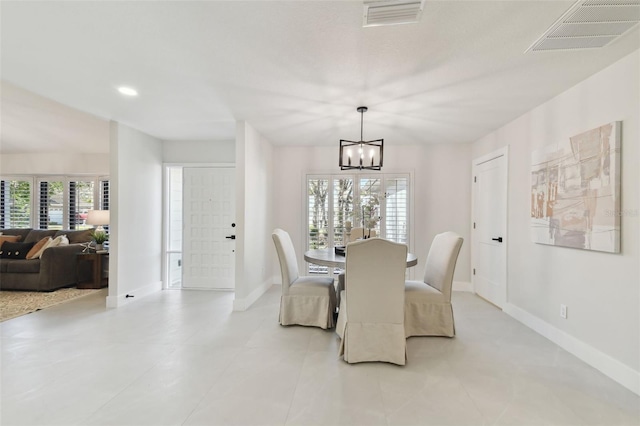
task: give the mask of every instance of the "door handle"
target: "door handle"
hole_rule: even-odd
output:
[[[234,240],[236,239],[236,235],[229,235],[231,236],[227,236],[224,238]]]
[[[503,238],[501,237],[497,237],[499,238],[492,238],[492,241],[496,241],[501,243],[503,242]]]

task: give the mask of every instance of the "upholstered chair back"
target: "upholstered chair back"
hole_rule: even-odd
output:
[[[454,232],[445,232],[435,236],[430,249],[426,262],[424,282],[442,293],[446,301],[450,302],[453,277],[458,255],[463,242],[463,238]]]
[[[345,296],[340,307],[338,327],[342,327],[340,353],[348,363],[374,361],[381,361],[404,365],[406,361],[406,343],[404,323],[404,281],[406,266],[407,246],[378,238],[373,238],[351,243],[347,246],[346,261],[346,281]]]
[[[299,272],[296,254],[289,234],[285,231],[281,229],[275,229],[272,234],[272,236],[278,256],[280,264],[282,279],[282,290],[283,294],[287,294],[290,286],[299,278]]]
[[[354,323],[389,323],[402,324],[404,320],[403,306],[404,302],[404,281],[406,266],[407,246],[378,238],[373,238],[352,243],[347,247],[346,266],[346,291],[348,303],[348,321]]]

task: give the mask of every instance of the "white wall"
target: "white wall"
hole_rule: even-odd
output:
[[[163,141],[163,159],[165,163],[233,163],[236,161],[235,154],[235,141]]]
[[[111,189],[110,260],[110,279],[107,306],[114,307],[136,300],[148,293],[161,289],[162,219],[162,145],[161,141],[117,122],[112,122],[110,150],[111,160]],[[133,295],[135,299],[126,298],[126,294]]]
[[[15,153],[11,154],[3,153],[0,157],[0,174],[5,175],[54,175],[77,174],[102,175],[109,175],[110,165],[110,158],[108,154],[71,153],[49,152],[47,153]]]
[[[50,99],[4,81],[0,80],[1,103],[0,118],[2,125],[2,131],[0,137],[0,153],[9,154],[32,153],[39,157],[46,158],[47,153],[64,153],[109,154],[109,121]]]
[[[272,285],[273,269],[272,259],[273,245],[271,235],[273,227],[274,192],[273,187],[273,148],[270,142],[264,138],[246,122],[238,122],[236,128],[236,210],[237,214],[236,249],[236,291],[233,310],[245,310]]]
[[[636,392],[640,392],[640,307],[639,187],[639,131],[640,101],[639,50],[562,94],[476,142],[473,146],[473,158],[509,144],[508,265],[508,305],[505,310],[531,326]],[[621,209],[630,213],[621,219],[622,253],[612,254],[557,247],[532,243],[530,236],[530,176],[532,151],[610,122],[622,120],[622,178]],[[562,319],[559,315],[560,304],[568,305],[568,319]]]
[[[460,284],[470,282],[470,252],[469,248],[471,183],[471,147],[467,144],[452,145],[437,144],[420,146],[385,145],[383,173],[414,172],[413,190],[414,194],[413,219],[413,231],[409,249],[418,256],[419,264],[410,271],[415,279],[422,279],[426,257],[433,238],[439,232],[454,231],[463,236],[464,242],[458,261],[455,275],[456,287],[461,288]],[[306,173],[340,173],[338,165],[338,141],[333,147],[301,147],[279,146],[274,148],[274,161],[278,166],[274,168],[276,203],[274,226],[287,230],[290,234],[297,252],[300,270],[306,270],[302,254],[305,250],[305,203],[304,182]]]

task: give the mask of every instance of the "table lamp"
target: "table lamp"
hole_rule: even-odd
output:
[[[86,224],[91,225],[97,225],[95,232],[104,232],[103,225],[109,225],[110,215],[109,210],[89,210],[87,215]]]

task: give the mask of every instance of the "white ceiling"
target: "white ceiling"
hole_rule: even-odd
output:
[[[604,49],[524,54],[525,50],[575,2],[570,1],[437,1],[427,0],[420,24],[362,28],[363,1],[239,1],[1,2],[1,80],[95,116],[121,122],[164,140],[233,140],[236,120],[246,120],[275,145],[337,145],[340,138],[359,139],[360,124],[356,106],[368,105],[364,126],[364,139],[384,138],[386,144],[441,143],[468,143],[481,137],[572,86],[638,48],[640,39],[637,29]],[[32,127],[43,126],[38,114],[18,125],[20,101],[6,101],[7,84],[2,86],[2,150],[28,151],[62,143],[64,130],[35,132]],[[124,98],[114,89],[121,84],[138,88],[139,98]]]

